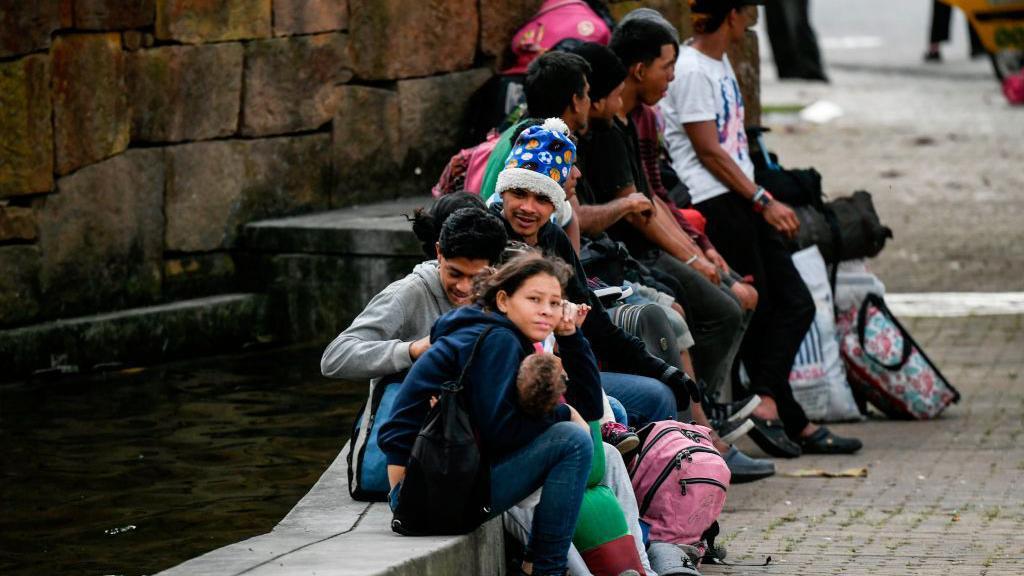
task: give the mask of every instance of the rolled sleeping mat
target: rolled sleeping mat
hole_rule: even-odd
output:
[[[669,364],[681,370],[680,353],[674,330],[664,310],[660,305],[651,303],[643,304],[626,304],[607,310],[612,322],[628,333],[642,340],[648,352]]]
[[[702,576],[685,548],[672,543],[664,542],[652,542],[647,549],[648,558],[652,568],[659,576]]]

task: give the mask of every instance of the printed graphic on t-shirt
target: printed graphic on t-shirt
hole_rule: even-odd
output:
[[[722,109],[717,112],[716,119],[719,143],[728,152],[730,156],[739,161],[745,160],[748,149],[744,125],[745,113],[742,96],[737,82],[735,78],[725,75],[719,79],[719,90],[721,91]]]

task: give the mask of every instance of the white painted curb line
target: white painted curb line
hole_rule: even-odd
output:
[[[939,293],[889,293],[884,296],[886,302],[894,314],[899,317],[956,317],[1024,314],[1024,292],[996,292],[992,293],[972,292],[943,292]]]

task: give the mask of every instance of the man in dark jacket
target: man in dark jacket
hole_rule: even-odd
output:
[[[606,392],[617,399],[625,406],[631,425],[640,426],[653,421],[675,419],[678,409],[685,409],[696,394],[696,385],[683,372],[648,353],[643,343],[612,323],[600,302],[586,286],[587,276],[569,239],[561,228],[550,222],[551,215],[564,208],[566,202],[563,184],[569,179],[576,149],[567,139],[568,127],[558,119],[548,119],[543,125],[531,127],[522,133],[497,181],[496,190],[504,202],[491,207],[492,212],[503,218],[509,238],[522,241],[569,262],[575,273],[566,290],[567,299],[573,302],[590,304],[593,309],[581,327],[602,366],[601,383]],[[564,138],[552,138],[551,133],[563,133]],[[550,141],[559,141],[554,150],[548,145]]]

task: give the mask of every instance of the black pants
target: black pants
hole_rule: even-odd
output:
[[[806,415],[794,397],[788,379],[796,353],[815,316],[815,305],[807,288],[793,264],[790,255],[778,233],[751,209],[751,203],[736,193],[730,192],[694,205],[707,219],[706,234],[729,264],[742,275],[752,275],[759,296],[758,305],[746,333],[739,355],[752,380],[751,392],[772,397],[777,403],[780,417],[789,435],[795,439],[808,423]]]
[[[950,27],[952,11],[951,6],[937,0],[933,0],[931,25],[930,34],[930,43],[937,44],[945,42],[950,39]],[[971,55],[983,54],[985,50],[977,33],[968,21],[968,26],[971,48]]]
[[[766,23],[774,60],[777,68],[779,78],[809,79],[827,81],[816,36],[809,19],[809,0],[766,0]]]
[[[742,310],[738,300],[724,284],[716,286],[691,267],[660,250],[656,250],[640,258],[643,263],[672,277],[680,287],[676,296],[685,313],[685,318],[694,340],[694,345],[690,350],[697,378],[702,379],[712,394],[718,393],[728,383],[732,367],[751,316]]]

